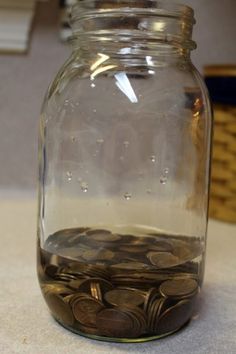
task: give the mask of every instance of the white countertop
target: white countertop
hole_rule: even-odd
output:
[[[236,225],[231,225],[214,221],[209,222],[207,261],[205,281],[201,296],[202,298],[200,312],[197,318],[191,321],[188,327],[174,335],[158,341],[139,344],[118,344],[93,341],[74,334],[59,326],[50,316],[39,289],[36,274],[36,202],[32,199],[19,198],[10,200],[2,199],[0,203],[0,218],[1,236],[0,259],[0,354],[7,354],[82,354],[113,353],[117,354],[126,353],[136,354],[140,353],[153,354],[236,354]]]

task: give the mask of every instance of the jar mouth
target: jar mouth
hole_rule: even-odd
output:
[[[85,43],[90,43],[96,41],[120,43],[121,44],[129,41],[136,42],[136,47],[141,43],[170,45],[178,49],[190,51],[196,48],[196,44],[192,39],[192,30],[195,23],[194,12],[191,7],[173,2],[169,0],[80,0],[72,9],[71,23],[73,31],[71,42],[75,44],[78,40],[83,47]]]
[[[73,6],[72,17],[72,22],[76,21],[79,18],[83,18],[84,16],[103,15],[107,15],[110,13],[114,14],[122,12],[124,14],[146,14],[166,17],[179,18],[183,18],[191,23],[192,25],[195,24],[194,14],[194,10],[190,6],[168,0],[80,0],[77,4]]]

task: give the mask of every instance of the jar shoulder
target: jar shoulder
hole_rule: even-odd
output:
[[[44,103],[43,110],[47,110],[49,102],[52,110],[66,101],[71,100],[77,103],[81,101],[85,107],[95,102],[106,103],[106,107],[111,109],[116,104],[121,104],[121,108],[130,104],[143,102],[143,105],[155,106],[161,101],[166,103],[180,100],[187,96],[198,96],[202,98],[206,105],[209,105],[208,93],[203,79],[195,67],[191,62],[173,65],[160,65],[154,61],[148,65],[146,59],[138,65],[125,65],[124,61],[116,60],[110,58],[104,61],[98,60],[96,56],[88,62],[83,59],[72,55],[59,71],[56,77],[48,89]]]

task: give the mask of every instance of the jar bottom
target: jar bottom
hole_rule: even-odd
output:
[[[131,343],[148,341],[161,338],[177,331],[190,319],[196,306],[196,301],[200,290],[202,250],[196,240],[184,237],[165,236],[160,234],[119,234],[103,229],[78,228],[61,230],[50,236],[45,245],[47,249],[38,248],[38,272],[41,289],[46,302],[52,314],[60,324],[72,331],[86,337],[99,340]]]
[[[121,343],[134,343],[132,344],[138,343],[142,343],[159,340],[174,334],[183,330],[190,324],[191,320],[191,318],[190,318],[182,325],[176,329],[170,332],[159,335],[147,335],[142,337],[136,338],[118,338],[102,336],[85,333],[71,326],[69,326],[63,323],[54,316],[52,315],[53,319],[60,325],[66,329],[73,333],[89,339],[106,342]]]

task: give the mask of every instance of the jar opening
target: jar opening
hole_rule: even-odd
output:
[[[195,23],[194,16],[194,12],[192,8],[186,5],[170,1],[160,0],[80,0],[74,7],[72,14],[73,20],[87,13],[87,15],[92,15],[93,11],[95,11],[97,15],[110,12],[110,11],[115,12],[120,10],[125,13],[142,11],[144,13],[152,13],[157,15],[177,17],[184,17]]]
[[[103,42],[113,41],[126,41],[131,39],[139,41],[142,40],[163,43],[174,43],[188,50],[196,49],[195,42],[192,41],[192,30],[195,22],[193,9],[185,5],[162,0],[81,0],[73,7],[71,20],[74,37],[77,37],[81,42],[86,34],[88,36],[87,41],[94,40],[98,40],[102,38]]]

